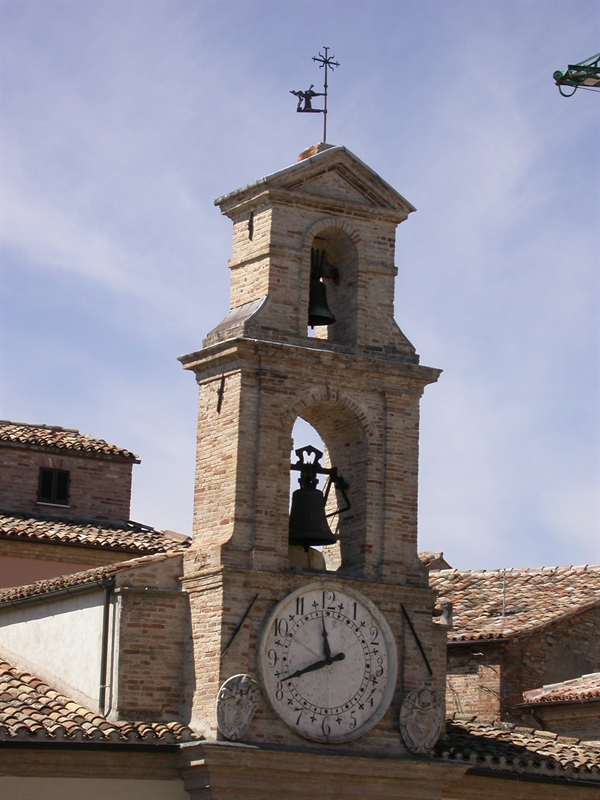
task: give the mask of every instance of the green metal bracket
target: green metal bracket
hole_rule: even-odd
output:
[[[579,87],[600,91],[600,53],[599,53],[577,64],[568,66],[565,72],[556,71],[553,75],[555,82],[558,87],[561,94],[566,97],[572,96]],[[562,87],[572,87],[572,91],[566,94]]]

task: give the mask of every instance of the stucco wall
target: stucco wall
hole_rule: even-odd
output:
[[[98,708],[104,590],[99,589],[33,605],[29,604],[1,610],[0,616],[0,646],[7,660],[18,668],[27,670],[48,683],[57,690],[92,709]]]

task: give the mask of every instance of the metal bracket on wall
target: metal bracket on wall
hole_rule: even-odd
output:
[[[258,597],[258,593],[254,595],[254,596],[245,612],[240,621],[234,630],[229,640],[224,648],[221,653],[220,658],[222,659],[231,645],[241,628],[244,622]]]
[[[217,391],[217,396],[218,398],[217,403],[217,407],[216,409],[218,414],[220,414],[222,405],[225,387],[225,375],[223,372],[221,379],[219,387]]]
[[[409,626],[414,638],[423,658],[428,671],[431,677],[433,676],[433,672],[430,665],[423,647],[418,636],[411,620],[403,604],[401,604],[401,608],[404,616]]]

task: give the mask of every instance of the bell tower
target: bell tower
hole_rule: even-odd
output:
[[[233,224],[230,310],[220,324],[206,335],[202,349],[180,358],[185,369],[193,371],[200,388],[193,544],[186,555],[184,586],[190,595],[195,683],[193,716],[207,738],[220,738],[215,707],[219,687],[232,676],[244,673],[258,680],[270,662],[260,650],[268,620],[283,598],[294,596],[300,612],[303,586],[324,588],[318,639],[333,637],[321,659],[296,668],[297,682],[316,669],[323,681],[332,670],[350,670],[350,658],[327,629],[326,591],[359,592],[387,618],[397,658],[397,671],[377,722],[366,722],[364,735],[349,739],[354,753],[407,754],[397,719],[406,693],[423,686],[444,693],[446,630],[432,620],[434,597],[417,554],[419,400],[426,385],[437,380],[440,370],[419,365],[419,357],[394,320],[395,232],[415,207],[345,147],[320,144],[302,153],[298,162],[214,201]],[[327,466],[336,468],[346,482],[351,509],[337,518],[334,566],[326,571],[296,566],[288,545],[292,428],[298,416],[310,423],[324,440]],[[312,741],[279,716],[262,677],[254,719],[241,738],[244,743],[309,748]],[[339,748],[327,722],[321,723],[319,748]],[[342,502],[339,485],[330,492],[328,507]],[[328,310],[335,323],[311,327],[308,320],[320,322]],[[271,661],[285,656],[271,647]],[[348,709],[348,727],[356,719]]]

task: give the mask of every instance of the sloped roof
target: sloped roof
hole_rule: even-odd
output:
[[[235,204],[267,188],[283,189],[292,192],[296,191],[301,184],[312,181],[321,173],[332,170],[339,172],[350,187],[354,188],[362,198],[362,204],[402,212],[403,217],[417,209],[371,168],[347,148],[339,145],[331,145],[317,151],[309,157],[303,157],[297,162],[218,198],[214,202],[224,213]]]
[[[164,552],[174,552],[188,546],[191,540],[183,535],[168,531],[159,531],[132,521],[120,525],[116,524],[62,520],[53,520],[22,514],[5,514],[0,512],[0,539],[6,539],[116,551],[143,555]]]
[[[436,745],[436,754],[445,760],[470,763],[473,767],[493,771],[561,778],[576,779],[600,783],[600,747],[574,738],[562,737],[554,733],[521,727],[508,723],[492,723],[480,721],[476,718],[456,715],[447,722],[447,733]]]
[[[179,551],[149,555],[134,559],[114,563],[109,565],[96,567],[54,578],[37,581],[31,584],[0,590],[0,604],[31,598],[103,581],[112,577],[118,573],[122,572],[175,557],[184,551]]]
[[[139,463],[138,456],[128,450],[108,443],[102,439],[96,439],[75,429],[69,429],[58,426],[51,426],[43,424],[33,424],[0,420],[0,443],[16,446],[22,446],[75,452],[79,454],[126,459]]]
[[[523,693],[524,705],[541,704],[554,704],[593,701],[600,701],[600,672],[596,672],[573,679],[553,684],[546,685],[541,688],[526,691]]]
[[[483,570],[472,571],[444,570],[430,572],[430,586],[438,592],[438,602],[452,602],[454,630],[448,633],[449,642],[489,639],[507,639],[524,635],[559,620],[600,604],[600,565],[585,565],[535,569]]]
[[[122,721],[110,722],[104,717],[86,708],[53,690],[49,685],[25,672],[21,672],[5,662],[0,662],[0,741],[23,742],[66,742],[152,744],[161,745],[175,744],[200,738],[189,727],[179,722],[136,722]]]

